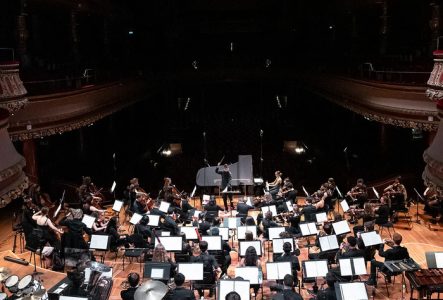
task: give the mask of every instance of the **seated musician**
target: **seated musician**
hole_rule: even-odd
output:
[[[335,255],[336,251],[336,250],[321,251],[319,237],[325,236],[327,235],[331,235],[332,233],[333,228],[331,223],[325,223],[322,229],[316,237],[315,246],[309,248],[308,250],[309,254],[308,255],[309,259],[325,259],[330,255]],[[339,238],[338,235],[337,238]]]
[[[160,210],[159,209],[159,202],[154,200],[153,205],[153,206],[150,212],[151,215],[158,215],[161,217],[160,220],[160,225],[161,229],[164,229],[171,232],[172,235],[178,235],[180,231],[177,224],[172,217],[168,215],[164,212]]]
[[[357,240],[358,239],[353,236],[348,236],[346,240],[348,241],[340,243],[340,248],[337,254],[337,258],[344,258],[359,257],[363,257],[364,255],[364,251],[358,248],[357,245]]]
[[[226,274],[227,272],[227,270],[231,263],[231,259],[230,254],[231,250],[232,250],[228,243],[224,240],[222,240],[222,260],[223,264],[221,267],[222,272],[221,275]],[[219,234],[219,229],[216,227],[215,227],[211,229],[211,235],[214,236],[218,236]]]
[[[148,215],[144,215],[138,224],[135,225],[134,229],[134,233],[139,234],[146,240],[146,239],[150,239],[152,236],[152,232],[150,226],[148,225],[149,223],[149,217]]]
[[[306,205],[302,210],[301,214],[305,216],[304,217],[305,222],[316,222],[316,217],[317,209],[316,205],[313,204],[313,199],[312,197],[308,197],[307,199],[306,197]]]
[[[161,194],[164,201],[172,204],[174,197],[173,189],[174,187],[172,184],[172,179],[168,177],[165,177],[164,180],[164,184],[162,188]]]
[[[208,231],[211,227],[211,224],[208,219],[212,219],[212,217],[211,216],[206,214],[207,213],[200,213],[198,218],[193,217],[193,222],[192,224],[193,226],[198,228],[199,233],[203,236],[209,235]]]
[[[364,205],[364,209],[362,213],[361,217],[363,220],[363,225],[355,225],[353,228],[354,236],[358,235],[357,234],[357,232],[361,232],[366,230],[364,230],[364,225],[365,223],[374,221],[375,219],[374,209],[373,209],[371,204],[369,203],[365,203]],[[359,219],[360,215],[356,213],[356,219]]]
[[[183,287],[183,285],[185,281],[185,276],[181,273],[177,273],[174,277],[174,282],[176,286],[168,295],[165,300],[196,300],[195,296],[194,291],[187,288]]]
[[[142,215],[148,212],[147,202],[148,200],[149,194],[141,193],[136,193],[136,199],[133,203],[133,205],[131,209],[134,213],[137,213]]]
[[[377,208],[375,210],[376,217],[375,220],[375,224],[380,225],[382,225],[388,223],[389,219],[389,208],[387,204],[387,200],[386,196],[382,196],[380,199],[381,205]]]
[[[401,178],[401,176],[399,176],[395,178],[394,183],[390,185],[384,189],[385,194],[391,199],[391,212],[397,211],[406,209],[405,208],[405,202],[407,198],[407,192],[405,186],[400,182]]]
[[[210,200],[209,201],[205,206],[204,204],[204,210],[207,211],[216,212],[216,216],[218,216],[218,212],[220,211],[224,211],[225,210],[216,204],[216,200],[214,196],[211,196]]]
[[[374,258],[376,251],[377,247],[376,245],[370,246],[365,246],[365,245],[362,238],[361,237],[361,232],[357,232],[357,244],[358,248],[364,252],[364,254],[365,262],[369,262]],[[374,227],[373,222],[368,222],[366,223],[365,224],[365,232],[367,232],[374,231]]]
[[[62,220],[58,223],[62,226],[66,226],[69,230],[63,234],[62,242],[63,244],[63,248],[67,247],[70,248],[84,249],[88,249],[88,246],[83,237],[84,233],[88,234],[89,236],[92,234],[92,230],[88,228],[82,221],[83,213],[81,209],[71,209],[67,216]],[[72,215],[72,219],[68,218]]]
[[[104,213],[100,212],[93,212],[92,211],[91,216],[96,218],[92,225],[92,232],[95,234],[104,234],[107,226],[108,221],[105,218],[105,217]]]
[[[33,203],[31,198],[25,198],[24,200],[24,204],[22,208],[21,223],[25,237],[25,241],[28,241],[31,234],[33,230],[36,226],[37,225],[35,221],[32,217],[36,212],[37,210],[37,206]]]
[[[189,216],[189,212],[194,209],[189,202],[187,193],[183,193],[182,197],[181,197],[180,201],[173,201],[179,206],[174,206],[174,211],[176,215],[179,215],[178,222],[181,223],[187,223],[188,221]]]
[[[292,247],[291,243],[287,242],[286,241],[283,245],[283,250],[285,252],[281,255],[276,257],[276,261],[279,262],[291,262],[292,273],[296,278],[297,274],[297,271],[300,271],[300,264],[297,255],[292,253]],[[296,246],[298,250],[298,245],[296,245]],[[299,250],[298,253],[300,254]]]
[[[395,232],[393,235],[393,241],[388,240],[384,240],[383,244],[380,245],[378,251],[379,256],[384,257],[385,261],[396,260],[401,260],[410,258],[408,251],[406,247],[401,246],[402,237],[399,233]],[[376,268],[378,268],[385,273],[390,274],[389,270],[384,266],[384,263],[377,261],[374,258],[371,262],[371,269],[370,278],[367,283],[369,285],[376,285]],[[384,244],[386,244],[392,248],[384,251]],[[387,276],[387,281],[391,283],[391,276]]]
[[[109,221],[106,228],[105,233],[110,236],[110,249],[113,251],[117,251],[117,248],[122,245],[129,246],[128,240],[126,235],[120,235],[118,232],[118,226],[119,226],[117,217],[112,217]]]
[[[428,210],[430,213],[432,217],[431,222],[435,224],[437,222],[437,218],[439,214],[442,215],[443,209],[443,193],[441,189],[437,187],[436,189],[435,187],[435,193],[433,193],[432,197],[430,197],[426,204],[427,204],[428,208]]]
[[[276,222],[272,220],[272,213],[271,211],[267,211],[265,214],[265,217],[262,222],[263,228],[263,232],[264,238],[268,239],[269,237],[268,228],[273,227],[277,227],[279,226]]]
[[[326,281],[328,286],[327,288],[323,290],[319,290],[316,299],[319,300],[336,300],[335,283],[337,279],[333,272],[328,272],[326,275]]]
[[[164,246],[160,243],[155,246],[152,256],[152,262],[163,263],[169,263],[170,265],[170,276],[173,277],[177,266],[171,258],[167,256],[167,252]],[[159,280],[166,284],[167,284],[167,280]]]
[[[238,203],[237,206],[237,217],[240,217],[243,224],[246,222],[246,218],[248,215],[248,211],[252,209],[254,209],[255,208],[251,206],[246,203],[247,201],[247,199],[245,198],[241,198]]]
[[[358,178],[355,186],[351,188],[351,190],[347,193],[346,198],[348,202],[349,205],[356,204],[359,208],[363,208],[364,204],[367,200],[368,195],[367,192],[367,188],[362,178]]]
[[[130,273],[127,278],[129,284],[129,288],[125,290],[122,290],[120,294],[122,300],[134,300],[134,296],[135,292],[137,289],[139,284],[140,278],[139,274],[132,272],[134,273]]]
[[[56,235],[55,236],[55,232],[62,234],[64,230],[56,228],[55,226],[49,218],[48,215],[49,210],[47,207],[43,207],[40,211],[36,212],[32,217],[33,220],[36,221],[37,226],[43,231],[43,238],[45,242],[44,243],[48,242],[51,246],[57,248],[55,249],[60,249],[60,243]]]
[[[289,224],[289,226],[287,230],[289,233],[295,237],[297,237],[301,236],[301,232],[299,226],[300,221],[301,217],[300,216],[296,211],[298,211],[298,206],[297,208],[295,204],[294,210],[293,214],[290,214],[286,219]]]
[[[126,202],[125,200],[125,205],[127,205],[132,208],[135,200],[136,200],[136,197],[137,189],[139,189],[139,182],[138,178],[133,178],[128,182],[130,183],[128,187],[127,185],[125,192],[124,193],[127,200]]]
[[[299,294],[294,290],[295,284],[294,276],[289,274],[286,274],[283,280],[283,285],[281,291],[272,297],[272,300],[284,300],[288,299],[295,300],[299,300],[303,299],[300,294]]]
[[[197,285],[197,290],[199,294],[199,298],[203,296],[203,289],[198,287],[198,283],[211,284],[215,283],[216,279],[217,272],[220,274],[221,270],[216,260],[213,256],[208,253],[208,243],[205,241],[200,241],[199,243],[200,255],[191,257],[191,262],[203,263],[204,273],[209,274],[206,281],[205,280],[201,281],[197,281],[195,285]],[[208,297],[212,297],[215,292],[211,289]]]
[[[262,272],[261,267],[261,261],[258,256],[256,250],[253,246],[249,246],[246,250],[245,252],[245,256],[238,262],[238,267],[246,267],[248,266],[253,267],[257,267],[259,268],[259,272]],[[251,288],[255,289],[254,290],[254,293],[257,294],[259,288],[259,284],[251,284]],[[263,276],[260,277],[263,278]]]
[[[82,206],[83,213],[86,214],[90,215],[94,212],[104,212],[105,210],[98,208],[97,207],[93,205],[93,197],[91,196],[87,196]]]
[[[275,178],[273,182],[270,182],[270,183],[266,181],[266,183],[269,188],[268,192],[269,191],[272,195],[278,194],[277,193],[282,185],[283,181],[281,176],[284,174],[277,170],[274,174],[275,174]]]

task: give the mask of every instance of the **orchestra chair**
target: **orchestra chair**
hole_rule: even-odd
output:
[[[378,274],[381,274],[384,278],[387,294],[387,295],[389,299],[388,277],[393,277],[392,282],[393,286],[395,283],[395,278],[400,275],[401,276],[403,276],[403,272],[392,272],[388,270],[384,271],[378,269],[380,268],[377,268],[377,273],[376,278],[378,278]],[[408,292],[407,285],[406,283],[405,285],[406,289],[406,293]],[[402,287],[401,288],[402,290]]]
[[[125,269],[125,259],[128,258],[129,262],[129,264],[131,264],[134,258],[139,264],[140,268],[140,272],[142,272],[142,265],[144,260],[142,256],[143,256],[144,252],[147,249],[141,248],[125,248],[124,253],[122,257],[122,264],[123,272]]]
[[[211,272],[203,272],[203,280],[201,281],[194,281],[192,287],[192,289],[199,290],[199,289],[203,290],[203,294],[204,292],[204,290],[209,290],[214,295],[216,295],[216,290],[217,280],[214,280],[214,274]]]
[[[12,230],[14,234],[14,239],[12,252],[15,253],[17,246],[17,238],[19,242],[20,252],[21,253],[22,253],[25,247],[25,240],[23,228],[21,222],[22,221],[20,215],[16,211],[13,215],[12,224]]]
[[[408,224],[409,229],[412,229],[413,227],[412,217],[409,213],[409,207],[404,207],[397,210],[395,210],[396,215],[397,213],[397,218],[400,220],[405,220]]]
[[[380,236],[381,236],[385,228],[388,232],[391,239],[392,237],[391,231],[391,227],[393,231],[395,234],[395,231],[394,226],[392,222],[388,221],[388,222],[383,224],[379,224],[379,228]]]
[[[190,255],[188,253],[182,254],[184,253],[176,253],[174,254],[175,258],[175,262],[178,263],[185,263],[190,262]]]
[[[218,215],[218,211],[207,211],[205,214],[205,218],[207,222],[212,223]]]

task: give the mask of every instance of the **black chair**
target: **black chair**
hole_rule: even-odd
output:
[[[215,294],[216,282],[214,274],[211,272],[204,272],[203,275],[203,280],[201,281],[195,281],[193,284],[193,289],[202,290],[209,290],[214,296]]]
[[[205,215],[205,219],[210,223],[212,223],[218,215],[218,211],[207,211]]]
[[[393,277],[392,283],[395,284],[395,280],[396,276],[403,276],[403,272],[392,272],[388,270],[379,269],[378,274],[380,274],[384,277],[385,284],[388,298],[389,298],[388,277]],[[407,285],[405,285],[406,287],[406,294],[407,292]],[[378,279],[378,275],[377,274],[377,277]]]
[[[19,242],[20,252],[21,253],[22,253],[25,247],[25,239],[24,232],[22,224],[21,213],[14,213],[13,215],[12,224],[12,228],[14,235],[14,239],[12,252],[15,253],[17,246],[17,238]]]
[[[132,263],[133,259],[136,259],[140,266],[140,272],[142,272],[142,264],[144,260],[142,257],[145,251],[145,249],[143,248],[125,248],[125,250],[122,259],[122,267],[124,272],[125,266],[125,259],[128,258],[130,264]]]
[[[392,229],[395,234],[395,231],[393,223],[388,221],[389,222],[387,222],[383,224],[379,224],[380,237],[382,234],[384,229],[387,229],[388,232],[390,237],[392,238],[392,235],[390,230],[392,227]]]
[[[407,207],[402,207],[404,208],[397,209],[395,212],[397,215],[398,220],[406,221],[408,224],[409,229],[412,229],[413,226],[412,217],[409,213],[409,208]]]
[[[183,263],[190,262],[190,255],[188,253],[182,254],[184,253],[175,253],[175,259],[176,263]]]

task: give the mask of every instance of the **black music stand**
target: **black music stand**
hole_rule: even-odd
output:
[[[163,263],[147,262],[144,264],[144,268],[143,277],[145,278],[149,278],[157,280],[163,280],[167,281],[170,279],[170,275],[171,265],[168,263]]]
[[[413,188],[417,196],[416,201],[416,218],[415,222],[418,224],[422,223],[421,222],[419,219],[418,205],[420,201],[418,200],[422,200],[424,204],[425,202],[425,200],[424,199],[416,189],[417,188]]]

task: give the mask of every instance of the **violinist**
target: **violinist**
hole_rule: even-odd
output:
[[[174,193],[175,186],[172,185],[172,179],[168,177],[165,177],[164,180],[164,184],[161,192],[163,195],[163,199],[164,201],[172,204],[175,196]]]
[[[91,199],[91,203],[95,206],[97,205],[103,200],[100,192],[96,187],[89,176],[84,176],[82,179],[82,185],[79,187],[78,192],[79,198],[81,202],[81,203],[85,203],[87,200]]]
[[[92,226],[93,233],[96,234],[104,234],[105,231],[107,226],[108,220],[107,221],[103,212],[92,212],[91,216],[96,218]]]
[[[386,224],[389,220],[389,208],[387,204],[387,198],[386,196],[382,196],[380,199],[381,204],[382,205],[375,209],[376,218],[375,219],[375,224],[380,225]]]
[[[267,211],[262,222],[264,235],[264,236],[267,240],[269,237],[268,229],[272,227],[277,227],[279,226],[276,222],[272,220],[272,213],[271,211]]]
[[[178,219],[177,217],[179,223],[184,223],[188,220],[189,212],[195,208],[190,205],[187,193],[183,193],[183,194],[180,200],[174,200],[174,205],[172,205],[173,210],[176,216],[177,215],[178,215]]]
[[[161,228],[171,232],[172,235],[178,235],[180,231],[177,224],[173,218],[165,213],[159,210],[159,202],[153,201],[153,207],[150,212],[151,215],[158,215],[161,217],[160,222],[161,220],[160,224],[159,224]]]
[[[364,251],[357,248],[357,238],[353,236],[348,236],[347,238],[347,242],[342,242],[340,246],[340,248],[337,254],[337,258],[342,258],[359,257],[363,257],[364,255]]]
[[[374,210],[371,204],[369,203],[365,203],[364,205],[364,209],[361,216],[363,220],[363,225],[356,225],[353,227],[354,235],[358,234],[356,233],[359,232],[364,231],[364,224],[368,222],[371,222],[375,220],[375,215]],[[355,218],[358,219],[360,218]]]
[[[139,182],[138,178],[133,177],[129,182],[129,184],[126,188],[125,195],[128,200],[128,206],[132,208],[136,199],[136,194],[138,190],[139,188],[140,190]]]
[[[347,200],[349,205],[356,204],[357,204],[358,208],[363,208],[364,204],[367,200],[368,195],[367,192],[367,188],[362,178],[359,178],[356,185],[348,192],[346,196],[346,200]]]
[[[60,244],[55,233],[56,232],[62,235],[63,231],[63,230],[57,228],[52,222],[49,218],[48,215],[49,210],[47,207],[43,207],[40,211],[36,212],[32,217],[33,220],[37,222],[37,227],[41,229],[43,233],[43,239],[47,242],[53,247],[57,249],[60,249]]]
[[[388,196],[391,201],[391,206],[390,204],[391,211],[396,211],[401,210],[405,208],[405,201],[407,198],[407,192],[405,186],[400,182],[401,178],[401,176],[399,176],[395,178],[394,183],[390,185],[384,189],[384,195]]]
[[[148,209],[147,202],[149,198],[149,194],[141,193],[143,192],[139,192],[137,193],[136,194],[136,199],[133,204],[132,211],[135,213],[141,214],[142,215],[148,212]]]

